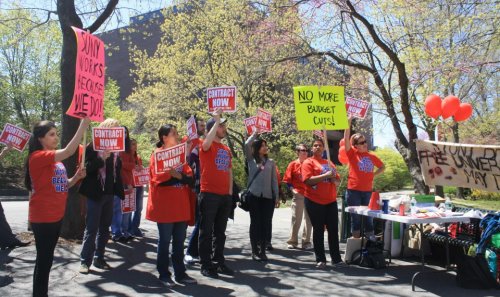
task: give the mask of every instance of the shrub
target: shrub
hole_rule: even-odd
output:
[[[376,150],[375,153],[384,163],[386,168],[385,172],[375,178],[374,183],[374,189],[383,192],[385,191],[398,190],[412,185],[412,180],[410,174],[404,161],[401,155],[394,150],[385,148]]]

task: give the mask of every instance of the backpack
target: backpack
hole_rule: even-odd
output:
[[[366,244],[365,248],[364,248],[353,253],[351,261],[351,264],[354,264],[366,267],[377,269],[385,268],[386,266],[385,258],[383,254],[383,241],[374,241],[368,240]]]
[[[457,272],[456,279],[458,286],[467,289],[490,289],[498,287],[496,280],[492,276],[490,272],[489,267],[484,254],[478,254],[475,256],[469,256],[465,254],[461,254],[458,259],[457,266]]]

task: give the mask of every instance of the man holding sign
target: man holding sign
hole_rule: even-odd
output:
[[[200,151],[201,180],[200,207],[200,226],[199,249],[201,268],[201,274],[208,277],[217,278],[219,273],[232,275],[233,271],[224,264],[224,257],[225,233],[227,222],[232,206],[232,186],[233,182],[232,169],[232,156],[229,148],[220,142],[227,136],[227,129],[225,125],[226,119],[221,118],[222,110],[219,108],[215,110],[212,118],[207,122],[206,126],[208,133]],[[212,242],[213,236],[215,236],[214,242]]]

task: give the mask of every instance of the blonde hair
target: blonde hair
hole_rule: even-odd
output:
[[[101,128],[110,128],[119,127],[120,125],[118,120],[110,118],[107,118],[107,119],[100,123],[99,126]]]

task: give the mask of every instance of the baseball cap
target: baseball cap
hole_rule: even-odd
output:
[[[216,122],[214,118],[213,117],[209,119],[206,123],[206,131],[209,132],[212,128],[215,123]],[[224,124],[227,120],[226,118],[221,118],[220,120],[220,124]]]

